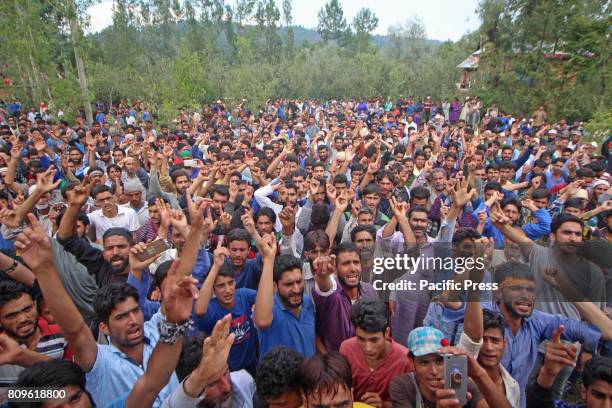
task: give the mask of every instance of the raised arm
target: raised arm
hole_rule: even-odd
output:
[[[559,270],[551,267],[547,267],[542,272],[542,277],[551,285],[557,288],[563,295],[567,299],[577,308],[583,320],[597,327],[601,332],[603,338],[608,339],[612,338],[612,320],[600,309],[583,294],[580,294],[564,276]]]
[[[92,186],[87,177],[81,184],[75,186],[73,190],[68,192],[67,195],[69,205],[62,219],[56,236],[60,239],[65,239],[75,234],[77,223],[77,218],[82,206],[85,204],[90,194]]]
[[[181,335],[178,339],[172,340],[161,337],[148,361],[146,372],[136,382],[126,401],[126,408],[148,407],[152,405],[162,388],[168,383],[178,362],[187,325],[183,324],[190,318],[194,298],[197,298],[198,293],[196,285],[198,281],[194,278],[181,275],[178,266],[183,260],[178,260],[173,263],[163,284],[163,301],[166,324],[177,325],[182,328]]]
[[[191,197],[187,194],[187,204],[190,216],[191,225],[189,231],[185,244],[181,253],[181,262],[179,266],[179,272],[183,275],[187,276],[191,275],[193,267],[196,261],[201,242],[204,223],[204,218],[203,214],[208,205],[207,201],[203,200],[196,203],[192,202]],[[209,212],[209,217],[211,216]]]
[[[330,220],[327,226],[325,231],[329,238],[330,243],[332,247],[334,246],[338,228],[342,217],[344,217],[344,212],[348,206],[349,198],[347,192],[346,193],[339,196],[340,197],[335,197],[334,204],[334,209]]]
[[[497,202],[490,208],[490,219],[492,224],[499,229],[506,238],[518,244],[524,256],[528,257],[535,243],[520,230],[514,227],[510,224],[510,220],[506,217],[498,203]]]
[[[15,246],[22,252],[22,257],[36,276],[47,304],[68,343],[74,351],[76,363],[86,372],[90,371],[95,362],[97,354],[97,344],[91,332],[63,285],[57,272],[49,238],[35,216],[29,212],[28,217],[31,226],[25,229],[16,239]]]
[[[260,279],[257,292],[256,300],[253,311],[253,321],[256,327],[261,330],[265,330],[269,328],[273,321],[273,314],[274,294],[273,289],[274,285],[273,280],[273,270],[276,251],[276,239],[273,233],[261,237],[257,236],[258,245],[263,258],[263,270]]]
[[[4,270],[7,275],[11,278],[15,280],[23,283],[29,287],[33,286],[36,278],[32,271],[24,265],[20,263],[14,258],[8,256],[0,251],[0,270]]]
[[[390,202],[391,208],[393,212],[392,222],[394,218],[398,224],[399,223],[404,240],[404,245],[406,249],[413,249],[416,245],[416,238],[407,218],[407,213],[410,207],[409,202],[398,202],[395,197],[391,197]],[[387,237],[392,235],[395,229],[395,223],[390,222],[385,225],[383,233],[383,237]]]
[[[220,245],[222,244],[219,240],[217,248],[214,252],[214,262],[200,290],[199,297],[195,305],[195,311],[196,315],[201,316],[206,314],[211,299],[213,294],[213,289],[215,280],[220,269],[223,265],[225,261],[230,255],[228,249]]]
[[[37,175],[37,179],[36,188],[23,204],[16,208],[16,213],[20,220],[25,219],[26,214],[30,213],[42,195],[53,190],[58,187],[61,182],[61,178],[54,182],[53,179],[56,173],[55,169],[51,167],[44,172]]]

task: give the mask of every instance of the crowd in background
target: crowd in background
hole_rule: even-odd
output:
[[[81,112],[73,122],[44,105],[28,108],[15,99],[0,104],[0,387],[13,387],[58,387],[66,390],[65,406],[132,407],[505,407],[600,407],[612,405],[612,322],[608,314],[612,284],[612,203],[610,146],[612,138],[587,142],[581,122],[549,117],[544,106],[536,107],[530,117],[519,117],[476,99],[434,101],[431,97],[388,100],[378,97],[358,100],[269,100],[260,107],[216,101],[199,109],[182,109],[173,121],[162,124],[141,100],[111,105],[96,103],[94,121],[89,125]],[[467,401],[458,401],[454,390],[445,387],[444,360],[450,355],[467,355],[469,380]],[[386,267],[382,274],[375,267],[379,259],[482,258],[485,264],[457,268],[424,262],[414,267]],[[405,281],[439,283],[482,283],[454,291],[443,285],[407,290],[398,284]]]

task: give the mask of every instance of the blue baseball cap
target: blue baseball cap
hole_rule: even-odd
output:
[[[442,346],[441,342],[444,337],[443,333],[439,330],[432,327],[420,327],[411,331],[408,337],[407,344],[408,349],[414,356],[419,357],[424,356],[428,354],[437,353],[437,350]]]

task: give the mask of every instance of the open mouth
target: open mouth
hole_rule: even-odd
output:
[[[141,337],[142,333],[142,331],[140,327],[137,326],[133,328],[128,330],[127,333],[127,337],[131,339],[137,339]]]
[[[532,302],[516,302],[515,305],[516,310],[520,312],[526,313],[530,311],[532,306],[531,303]]]
[[[113,268],[117,268],[122,266],[124,262],[122,258],[111,259],[111,265]]]

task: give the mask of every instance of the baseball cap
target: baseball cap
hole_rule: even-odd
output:
[[[442,346],[441,342],[444,337],[443,333],[439,330],[432,327],[425,326],[417,328],[411,331],[408,337],[407,344],[408,349],[414,356],[419,357],[424,356],[428,354],[437,353],[437,350]]]
[[[548,130],[547,134],[555,135],[558,134],[557,130],[553,129],[549,131]]]

